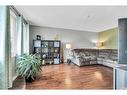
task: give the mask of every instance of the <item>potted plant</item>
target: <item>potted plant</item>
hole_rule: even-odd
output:
[[[34,54],[35,55],[29,54],[31,55],[27,54],[24,54],[20,56],[17,58],[17,62],[16,66],[17,64],[16,68],[16,72],[19,76],[24,77],[25,77],[26,81],[29,82],[33,82],[31,81],[35,80],[36,77],[39,71],[41,71],[41,59],[39,58]]]

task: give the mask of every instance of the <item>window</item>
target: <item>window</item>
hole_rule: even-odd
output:
[[[29,53],[29,32],[28,28],[29,28],[27,23],[24,21],[23,22],[23,53]]]
[[[13,7],[9,6],[0,6],[0,40],[1,38],[0,43],[1,54],[0,57],[0,89],[7,89],[8,87],[12,87],[12,82],[16,77],[15,67],[16,63],[15,58],[16,60],[17,55],[21,55],[22,53],[22,49],[25,49],[24,50],[24,52],[28,52],[29,48],[29,24],[25,23],[23,25],[23,18]],[[22,47],[22,41],[24,46],[23,48]],[[23,32],[23,36],[22,34]],[[11,18],[8,18],[9,17]]]
[[[17,25],[18,19],[17,21],[18,17],[11,9],[10,11],[10,36],[11,40],[10,38],[11,44],[11,60],[10,58],[11,63],[10,61],[11,64],[9,64],[9,76],[10,74],[9,80],[13,80],[12,81],[16,78],[15,66],[16,68],[16,61],[17,49],[17,45],[18,41],[17,38],[18,34],[17,29]]]

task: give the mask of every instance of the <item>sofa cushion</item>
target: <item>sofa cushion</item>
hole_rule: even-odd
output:
[[[95,56],[90,56],[90,59],[93,60],[97,60],[97,57]]]
[[[112,50],[111,54],[110,55],[110,59],[114,61],[117,61],[118,59],[118,51],[116,50]]]
[[[109,59],[109,57],[111,53],[111,49],[100,49],[99,52],[99,56],[98,57],[106,59]]]

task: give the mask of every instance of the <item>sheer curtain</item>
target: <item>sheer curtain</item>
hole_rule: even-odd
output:
[[[11,40],[11,56],[14,57],[16,56],[17,52],[17,17],[13,11],[10,11],[10,26]]]
[[[14,12],[12,11],[10,11],[10,24],[11,40],[11,62],[9,66],[10,67],[9,71],[10,69],[9,74],[10,75],[9,80],[10,81],[9,84],[11,88],[12,86],[12,84],[15,79],[17,76],[15,71],[16,63],[16,57],[24,53],[29,53],[29,46],[28,48],[29,44],[29,24],[26,22],[25,21],[23,17],[21,16],[16,16]]]
[[[0,89],[7,89],[9,84],[8,83],[8,79],[9,73],[8,69],[10,61],[10,29],[9,31],[10,27],[9,29],[10,23],[9,24],[10,20],[9,15],[10,17],[9,11],[9,7],[5,6],[0,6]]]
[[[10,12],[10,32],[11,36],[10,34],[11,38],[10,41],[11,39],[11,58],[9,66],[9,79],[10,83],[9,81],[9,86],[12,87],[12,83],[13,81],[16,77],[15,66],[16,68],[16,62],[17,48],[17,42],[18,44],[17,37],[18,36],[17,29],[17,23],[18,19],[17,21],[17,16],[11,9]]]

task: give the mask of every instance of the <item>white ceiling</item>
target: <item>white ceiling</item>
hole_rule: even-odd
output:
[[[18,11],[22,13],[25,18],[33,25],[42,26],[54,27],[59,28],[71,29],[84,31],[99,32],[110,28],[117,27],[118,19],[119,18],[127,18],[127,6],[15,6]]]

